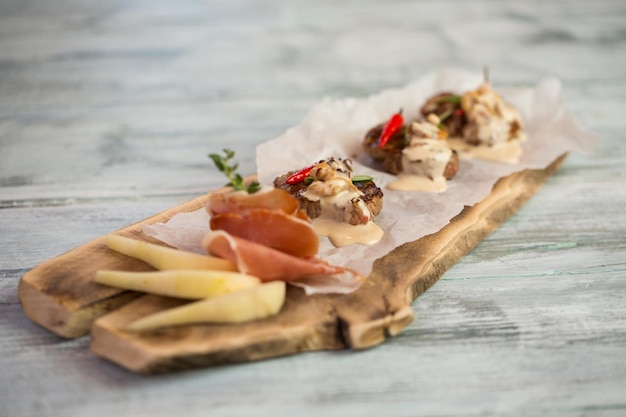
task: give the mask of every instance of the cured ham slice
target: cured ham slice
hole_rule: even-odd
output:
[[[211,195],[207,204],[207,211],[212,215],[230,212],[237,212],[243,209],[256,208],[263,208],[280,210],[287,214],[294,214],[298,209],[299,205],[297,200],[284,190],[273,188],[267,188],[252,194],[243,192],[215,193]]]
[[[212,231],[202,240],[202,248],[206,252],[228,260],[235,264],[239,271],[258,277],[263,281],[286,281],[303,288],[307,294],[328,292],[339,293],[348,293],[357,288],[364,279],[353,270],[331,265],[317,258],[319,239],[305,211],[301,210],[297,199],[283,189],[271,188],[252,194],[236,192],[214,194],[210,196],[206,209],[211,216],[210,223]]]
[[[296,281],[307,276],[322,275],[332,275],[347,272],[344,268],[333,266],[313,257],[301,258],[290,255],[269,247],[239,237],[233,236],[224,231],[214,231],[206,236],[203,242],[203,246],[208,253],[227,259],[236,264],[239,271],[259,278],[263,281],[279,280],[284,281]]]
[[[280,210],[261,208],[252,208],[234,212],[230,212],[213,215],[210,221],[211,230],[223,230],[234,236],[237,236],[273,248],[285,253],[298,257],[311,257],[317,254],[319,246],[319,240],[310,222],[286,213]]]

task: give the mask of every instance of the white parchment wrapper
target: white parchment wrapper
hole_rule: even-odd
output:
[[[372,246],[354,245],[336,249],[327,238],[323,238],[318,256],[332,264],[341,265],[358,271],[365,276],[369,275],[374,261],[400,245],[438,231],[466,206],[472,205],[486,198],[499,178],[527,168],[544,168],[561,155],[569,151],[591,152],[598,139],[585,130],[564,108],[561,96],[561,83],[555,79],[545,79],[533,88],[494,88],[521,112],[529,139],[523,143],[523,156],[518,164],[492,162],[476,159],[461,161],[457,176],[448,183],[448,189],[442,193],[411,192],[390,190],[385,187],[395,176],[371,168],[374,164],[361,145],[365,133],[375,125],[385,121],[402,107],[405,117],[417,116],[419,109],[428,98],[443,91],[460,93],[477,88],[482,81],[482,75],[451,69],[444,69],[432,73],[402,88],[387,90],[367,98],[327,99],[314,106],[300,124],[288,130],[284,134],[257,147],[256,159],[259,181],[264,185],[271,185],[275,177],[291,170],[297,170],[331,156],[353,159],[355,174],[372,176],[383,191],[383,211],[374,221],[385,231],[384,239]]]
[[[460,93],[477,88],[482,81],[482,75],[453,69],[444,69],[432,73],[402,88],[387,90],[367,98],[326,99],[313,107],[302,122],[279,137],[259,145],[256,150],[258,178],[262,185],[271,187],[274,178],[291,170],[297,170],[330,156],[353,159],[355,174],[372,176],[384,192],[382,213],[374,220],[386,233],[381,241],[373,246],[354,245],[336,249],[326,237],[321,239],[319,257],[333,264],[353,269],[366,277],[371,271],[374,260],[385,255],[399,245],[439,231],[466,206],[474,205],[488,195],[499,178],[527,168],[543,169],[561,155],[569,151],[590,152],[599,140],[582,127],[564,108],[561,96],[561,83],[555,79],[545,79],[533,88],[501,88],[496,85],[495,89],[521,112],[528,138],[523,144],[523,156],[518,164],[491,162],[477,159],[461,160],[458,175],[448,183],[448,189],[442,193],[411,192],[390,190],[385,187],[395,176],[371,168],[374,164],[361,145],[365,133],[373,126],[385,121],[402,107],[405,117],[417,116],[419,109],[428,98],[443,91]],[[209,231],[208,214],[203,209],[190,213],[178,214],[165,224],[143,225],[145,233],[178,248],[203,253],[200,242]],[[350,292],[356,288],[353,282],[322,281],[304,287],[307,293],[324,292]]]

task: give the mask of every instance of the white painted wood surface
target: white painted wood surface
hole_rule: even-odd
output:
[[[490,1],[232,1],[37,1],[5,0],[0,3],[0,318],[0,416],[248,416],[252,415],[355,416],[626,415],[626,117],[626,6],[623,1],[504,2]],[[96,237],[187,200],[224,183],[205,155],[226,146],[236,149],[244,173],[254,173],[254,147],[297,123],[312,104],[325,97],[361,96],[406,83],[428,71],[447,65],[479,70],[486,63],[496,84],[529,86],[545,75],[562,79],[566,105],[586,127],[602,138],[593,155],[570,155],[564,166],[526,206],[452,269],[412,306],[417,318],[403,334],[369,351],[311,353],[262,362],[153,377],[133,375],[89,353],[87,338],[65,341],[34,325],[23,315],[16,293],[18,280],[27,269]]]

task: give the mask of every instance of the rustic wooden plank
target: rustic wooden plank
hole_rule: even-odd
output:
[[[420,2],[392,1],[190,2],[128,1],[122,2],[5,0],[0,3],[0,201],[16,209],[0,209],[0,394],[1,414],[16,417],[76,416],[163,417],[175,415],[273,416],[476,416],[512,415],[587,416],[623,416],[626,385],[626,301],[625,258],[626,196],[623,173],[626,139],[624,122],[625,72],[624,4],[623,0],[494,2],[490,0]],[[66,250],[223,184],[206,166],[204,154],[223,145],[222,139],[233,145],[246,165],[242,172],[254,172],[252,147],[296,124],[310,106],[324,97],[360,96],[403,84],[436,67],[454,65],[476,70],[488,63],[495,81],[504,85],[531,85],[546,74],[564,81],[565,106],[588,128],[603,139],[592,156],[572,155],[539,194],[454,266],[411,306],[416,318],[398,337],[378,348],[356,352],[318,352],[249,364],[146,378],[99,359],[88,350],[88,338],[62,340],[27,320],[17,300],[17,284],[24,271]],[[117,145],[133,152],[126,160],[114,152]],[[114,197],[110,204],[91,197]],[[112,165],[103,167],[109,156],[117,156]],[[122,132],[121,140],[106,139]]]
[[[547,179],[562,164],[565,154],[543,170],[525,170],[502,179],[495,185],[491,194],[481,202],[464,210],[439,232],[403,245],[376,261],[367,282],[350,295],[318,295],[306,297],[300,289],[290,289],[286,304],[278,315],[262,320],[241,325],[192,325],[139,333],[123,331],[125,326],[142,316],[184,304],[166,297],[146,296],[138,299],[96,321],[92,333],[91,351],[136,372],[155,373],[213,365],[262,359],[313,350],[346,348],[363,349],[382,343],[387,337],[399,334],[414,319],[410,304],[437,281],[442,274],[498,227],[540,188]]]
[[[114,309],[136,297],[135,293],[97,284],[93,280],[96,271],[100,269],[124,269],[132,271],[148,271],[154,269],[146,264],[108,250],[105,243],[106,237],[102,236],[82,246],[67,252],[28,271],[20,280],[18,294],[25,313],[30,319],[58,335],[69,338],[79,337],[89,333],[93,321],[102,314]],[[174,213],[193,211],[204,206],[207,196],[200,196],[184,204],[148,218],[145,222],[167,221]],[[141,230],[141,221],[116,232],[120,235],[158,243],[154,240],[144,235]]]

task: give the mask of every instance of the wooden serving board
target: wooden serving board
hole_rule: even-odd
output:
[[[270,318],[239,325],[191,325],[138,333],[127,332],[122,329],[132,321],[147,314],[182,304],[186,301],[120,290],[94,283],[95,272],[100,269],[151,270],[144,263],[110,251],[105,245],[105,237],[99,238],[36,267],[23,276],[19,284],[19,295],[24,311],[30,319],[60,336],[74,338],[92,332],[91,351],[134,372],[157,373],[219,364],[249,361],[307,351],[351,348],[360,349],[374,346],[399,333],[414,319],[410,304],[438,280],[440,276],[508,218],[539,189],[551,174],[559,168],[566,155],[562,155],[545,169],[521,171],[499,180],[488,197],[474,206],[466,207],[439,232],[402,245],[375,261],[372,272],[365,283],[356,291],[347,295],[334,294],[306,296],[300,288],[289,287],[285,305],[279,314]],[[203,196],[115,232],[120,235],[158,243],[141,233],[141,223],[165,222],[176,213],[193,211],[204,206],[207,197]]]

